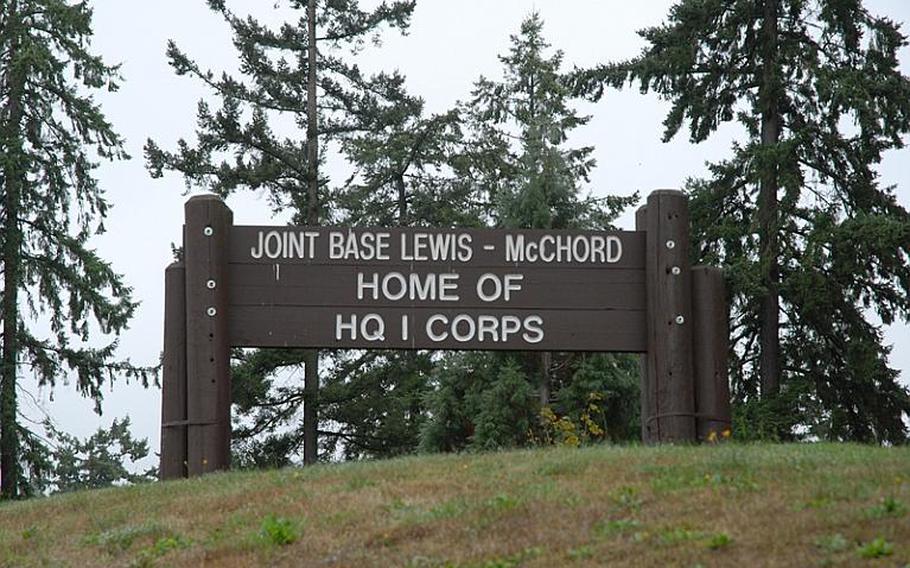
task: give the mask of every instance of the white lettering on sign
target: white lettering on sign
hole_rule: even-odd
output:
[[[273,230],[268,232],[258,231],[257,246],[251,247],[250,252],[252,258],[259,259],[264,257],[270,259],[313,259],[315,255],[315,240],[321,234],[317,231],[281,231]]]
[[[390,260],[389,252],[390,244],[390,234],[383,232],[376,233],[368,231],[357,233],[350,231],[345,232],[335,231],[329,231],[329,258],[333,260]]]
[[[463,262],[468,262],[473,258],[472,235],[465,233],[454,234],[450,233],[433,234],[421,232],[410,233],[402,233],[400,243],[401,247],[400,254],[400,259],[404,261]]]
[[[506,343],[518,334],[526,342],[530,344],[540,343],[544,339],[543,318],[538,315],[533,315],[522,318],[514,315],[497,316],[484,314],[474,317],[467,314],[459,314],[451,318],[443,314],[434,314],[427,319],[425,327],[426,336],[433,342],[443,342],[450,338],[460,343],[465,343],[473,341],[482,342],[488,341]]]
[[[584,263],[611,264],[619,262],[622,257],[622,241],[618,235],[558,235],[544,234],[535,241],[522,234],[506,234],[505,239],[506,262],[513,263],[525,262],[530,263],[542,262],[547,263]]]
[[[508,274],[500,278],[500,276],[492,273],[485,273],[478,279],[476,287],[477,296],[482,300],[486,302],[490,302],[495,301],[501,298],[508,302],[510,301],[513,293],[521,290],[521,285],[518,283],[523,280],[524,276],[520,274]]]
[[[358,300],[364,299],[398,301],[407,298],[412,301],[416,300],[453,302],[461,299],[457,293],[459,274],[455,273],[436,274],[432,273],[422,275],[415,273],[403,274],[399,272],[393,272],[387,273],[381,277],[378,273],[366,273],[358,272],[356,290]]]
[[[385,322],[381,316],[374,313],[370,313],[361,318],[358,326],[357,315],[351,315],[346,322],[341,314],[336,314],[335,337],[337,342],[345,339],[344,333],[347,332],[349,340],[354,341],[358,340],[358,330],[360,334],[360,337],[367,341],[385,341]]]

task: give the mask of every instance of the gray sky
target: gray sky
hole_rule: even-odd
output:
[[[126,279],[142,303],[129,330],[121,336],[120,354],[138,364],[157,364],[162,342],[164,268],[171,262],[170,244],[180,238],[185,190],[182,178],[172,175],[153,181],[145,171],[141,148],[149,136],[166,149],[173,149],[177,139],[194,135],[196,102],[208,94],[192,79],[174,76],[164,57],[166,41],[173,38],[184,51],[216,71],[236,67],[227,25],[200,0],[95,0],[95,49],[110,63],[121,63],[124,80],[120,91],[100,98],[107,116],[126,139],[131,161],[102,165],[97,172],[113,208],[107,223],[108,233],[94,240],[99,251]],[[672,1],[627,2],[596,0],[420,0],[408,36],[386,35],[383,48],[362,54],[360,65],[369,70],[398,68],[408,77],[408,90],[425,98],[429,111],[443,111],[467,96],[478,75],[499,78],[500,68],[497,54],[504,53],[524,17],[534,10],[540,11],[550,43],[565,52],[565,64],[582,66],[634,56],[643,45],[634,31],[663,21]],[[710,141],[694,147],[684,135],[665,145],[659,141],[667,105],[652,96],[641,96],[636,89],[609,93],[599,104],[578,106],[594,118],[571,142],[594,145],[597,164],[589,189],[596,194],[626,194],[682,186],[686,178],[704,173],[704,161],[727,158],[736,127],[724,127]],[[81,436],[127,413],[132,418],[136,435],[148,438],[154,451],[159,447],[160,391],[119,382],[106,394],[102,419],[93,414],[91,403],[79,398],[72,387],[59,385],[55,392],[32,390],[37,402],[25,401],[29,415],[39,416],[38,403],[66,430]],[[900,203],[910,208],[910,148],[889,154],[880,169],[884,184],[897,184]],[[248,193],[227,199],[238,224],[268,224],[280,222],[272,218],[264,196]],[[888,330],[887,341],[895,346],[891,363],[902,371],[904,383],[910,376],[910,327],[903,323]],[[910,3],[905,0],[866,0],[868,9],[903,23],[910,21]],[[231,4],[240,13],[254,8],[259,14],[269,14],[273,2],[236,1]],[[910,75],[910,49],[901,53],[903,72]],[[619,225],[632,229],[632,215],[624,215]]]

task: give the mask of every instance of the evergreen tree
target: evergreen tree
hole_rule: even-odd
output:
[[[75,372],[75,386],[81,394],[94,400],[99,413],[103,384],[119,374],[138,376],[147,384],[147,371],[114,360],[115,341],[101,347],[88,346],[90,327],[95,323],[103,333],[120,333],[136,309],[128,286],[89,246],[89,238],[102,231],[108,204],[94,177],[95,159],[125,159],[122,142],[88,92],[99,89],[116,90],[118,71],[89,51],[92,12],[84,2],[72,3],[59,0],[7,0],[0,11],[0,193],[2,197],[0,244],[3,279],[2,308],[2,365],[0,383],[0,481],[3,498],[16,498],[35,484],[24,475],[36,471],[33,464],[23,468],[24,461],[41,453],[18,422],[17,387],[21,374],[31,371],[40,385],[54,386],[69,370]],[[48,334],[33,332],[29,323],[41,317],[47,320]]]
[[[740,416],[773,418],[777,435],[793,436],[799,424],[826,438],[899,442],[907,439],[906,417],[910,412],[910,396],[887,363],[888,350],[872,314],[886,324],[910,316],[910,215],[897,201],[892,187],[883,187],[874,168],[886,150],[903,147],[902,137],[910,130],[910,80],[899,72],[897,54],[908,42],[895,22],[869,13],[859,0],[682,0],[672,8],[667,24],[640,32],[648,45],[638,58],[578,73],[578,91],[599,99],[605,84],[615,87],[638,82],[643,92],[653,90],[671,102],[663,139],[673,138],[687,123],[691,142],[703,142],[723,123],[736,121],[745,129],[745,140],[734,144],[731,158],[711,165],[708,179],[690,181],[695,261],[725,264],[734,300],[733,334],[736,353],[732,375],[737,400],[753,402],[740,410]],[[759,391],[765,402],[754,405]],[[768,430],[753,423],[749,429]]]
[[[596,162],[592,159],[593,147],[567,148],[566,143],[571,132],[589,121],[590,117],[580,116],[572,106],[573,97],[562,69],[563,53],[559,51],[547,56],[550,46],[543,37],[543,23],[538,14],[534,13],[523,21],[518,35],[512,35],[509,53],[499,57],[503,67],[503,78],[499,82],[482,77],[476,82],[472,98],[461,110],[467,121],[468,135],[463,155],[455,162],[457,177],[472,180],[477,194],[490,204],[488,222],[500,228],[540,228],[544,229],[607,228],[618,213],[635,199],[613,197],[597,198],[580,196],[582,186]]]
[[[476,83],[471,100],[460,108],[468,132],[461,153],[451,161],[456,179],[469,180],[475,200],[487,204],[484,222],[502,228],[579,229],[606,229],[621,209],[637,199],[612,197],[598,199],[579,195],[594,164],[591,147],[569,148],[567,142],[570,133],[590,120],[574,111],[567,75],[562,72],[562,52],[549,53],[550,47],[543,37],[543,23],[536,12],[523,21],[518,35],[512,35],[509,53],[499,58],[504,69],[501,82],[481,77]],[[421,444],[427,450],[446,450],[464,447],[486,448],[527,444],[539,410],[560,399],[559,390],[571,384],[584,358],[568,354],[542,354],[516,354],[454,355],[444,359],[436,374],[438,391],[428,398],[430,416]],[[476,369],[482,361],[491,368],[464,388],[451,383],[467,380],[461,369]],[[572,412],[571,399],[584,408],[588,401],[563,396],[561,410]],[[607,362],[616,359],[610,356],[591,360]],[[603,373],[598,377],[614,379],[614,374]],[[537,397],[525,395],[536,390]],[[598,391],[606,385],[592,386]]]
[[[457,110],[427,118],[422,117],[422,105],[407,110],[415,114],[404,115],[383,130],[364,133],[344,141],[343,151],[355,170],[354,175],[335,192],[334,200],[338,207],[340,220],[344,225],[381,227],[400,226],[456,227],[480,227],[485,213],[483,204],[475,193],[477,188],[453,174],[461,162],[464,143],[460,115]]]
[[[51,465],[51,474],[46,484],[56,492],[64,492],[112,486],[116,484],[148,482],[157,478],[157,468],[151,468],[141,473],[131,473],[127,468],[148,456],[149,450],[147,439],[135,440],[130,432],[130,419],[127,417],[122,420],[115,419],[108,429],[100,428],[91,436],[82,440],[58,430],[49,422],[45,422],[45,429],[53,449],[49,455]]]
[[[420,102],[407,96],[399,73],[367,75],[344,59],[346,55],[359,53],[366,41],[377,42],[383,27],[406,29],[415,1],[382,2],[372,10],[361,10],[358,0],[318,0],[279,2],[274,6],[301,13],[299,18],[274,30],[252,18],[236,16],[222,0],[207,0],[210,7],[221,15],[231,28],[241,64],[241,78],[204,70],[170,42],[167,57],[178,75],[190,75],[204,82],[221,100],[220,108],[213,111],[207,102],[200,102],[195,146],[181,139],[177,152],[162,151],[152,140],[145,147],[150,172],[157,178],[165,170],[181,171],[188,185],[201,187],[225,196],[239,189],[267,189],[275,211],[292,210],[294,223],[316,225],[331,219],[327,201],[329,182],[319,171],[327,153],[318,151],[330,142],[342,142],[361,133],[379,131],[418,111]],[[313,463],[317,456],[319,361],[316,351],[307,350],[293,360],[284,355],[262,353],[243,357],[235,379],[254,381],[255,385],[235,385],[235,390],[268,394],[275,372],[304,364],[303,432],[304,462]],[[279,400],[285,416],[292,416],[302,400]],[[258,399],[264,404],[276,404],[274,399]]]

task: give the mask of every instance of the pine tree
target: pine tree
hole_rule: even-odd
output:
[[[128,470],[128,466],[134,466],[141,460],[147,457],[149,452],[147,439],[134,439],[130,431],[130,419],[127,417],[121,420],[114,419],[109,429],[101,428],[84,440],[60,431],[48,421],[44,424],[50,443],[54,446],[49,456],[52,465],[50,477],[47,481],[50,488],[55,492],[67,492],[85,489],[108,487],[116,484],[149,482],[157,479],[157,468],[150,468],[145,472],[133,473]]]
[[[224,18],[231,28],[241,64],[241,78],[203,70],[171,41],[168,46],[169,60],[177,75],[189,75],[205,83],[221,100],[220,108],[213,111],[207,102],[199,102],[196,146],[181,139],[177,152],[162,151],[152,140],[146,144],[146,156],[152,176],[160,177],[165,169],[182,173],[188,185],[203,188],[225,196],[239,189],[266,189],[276,212],[291,209],[294,223],[316,225],[331,220],[328,199],[329,180],[319,171],[327,153],[318,149],[333,141],[341,142],[360,133],[381,130],[420,104],[405,93],[400,73],[367,75],[344,59],[347,54],[357,54],[367,41],[377,42],[382,28],[406,29],[415,1],[382,2],[372,10],[361,10],[358,0],[314,0],[275,3],[275,7],[301,13],[299,18],[272,29],[251,17],[241,18],[226,7],[224,0],[207,0],[210,7]],[[269,376],[279,369],[304,365],[303,445],[305,463],[314,463],[317,457],[319,362],[317,351],[307,350],[294,361],[285,356],[265,353],[245,357],[236,377],[256,381],[256,385],[235,385],[235,390],[268,393]],[[285,416],[301,401],[286,400]],[[267,366],[278,361],[280,366]]]
[[[481,77],[476,83],[471,99],[460,108],[467,133],[461,154],[452,161],[456,179],[469,181],[476,201],[488,204],[482,222],[501,228],[576,229],[606,229],[622,208],[634,202],[636,198],[609,197],[598,199],[580,194],[594,164],[592,147],[570,148],[567,143],[571,131],[588,123],[589,117],[580,116],[574,108],[567,75],[562,71],[563,55],[559,50],[549,55],[550,46],[543,37],[543,22],[536,12],[524,20],[518,34],[512,36],[508,54],[499,57],[504,71],[500,82]],[[424,449],[445,450],[467,446],[486,448],[527,444],[529,428],[537,424],[533,418],[540,409],[559,399],[558,391],[571,383],[584,359],[573,355],[544,353],[522,355],[519,362],[514,354],[456,355],[445,358],[436,373],[437,393],[429,397],[430,419],[421,442]],[[448,381],[466,380],[459,368],[476,368],[481,360],[490,366],[484,381],[472,380],[469,388],[457,388]],[[570,399],[563,397],[562,408],[571,413]],[[537,397],[525,395],[536,381]],[[526,388],[517,388],[516,379],[524,380]],[[458,421],[471,416],[468,428]],[[460,417],[454,424],[448,422],[454,417]],[[583,407],[588,401],[576,401]],[[472,410],[459,409],[460,404]]]
[[[791,437],[801,425],[826,438],[899,442],[906,439],[910,397],[887,362],[888,351],[875,315],[885,324],[910,316],[910,218],[890,187],[881,186],[875,168],[887,150],[903,147],[902,137],[910,130],[910,80],[899,72],[897,54],[908,43],[895,22],[873,15],[857,0],[683,0],[672,8],[667,24],[640,32],[648,45],[638,58],[578,73],[578,91],[599,99],[605,84],[617,88],[637,82],[643,92],[654,91],[671,102],[663,139],[672,138],[687,124],[692,143],[704,142],[721,124],[736,121],[745,129],[745,140],[734,144],[731,158],[711,165],[708,179],[690,181],[695,261],[725,264],[734,300],[733,332],[737,352],[732,374],[737,400],[754,402],[741,408],[744,417],[776,420],[776,434]],[[765,402],[754,406],[760,392]],[[753,423],[743,426],[768,431]]]
[[[84,3],[70,3],[59,0],[10,0],[0,10],[0,185],[2,196],[2,226],[0,230],[3,277],[2,312],[2,379],[0,383],[0,478],[3,498],[17,498],[34,484],[25,478],[24,460],[37,453],[31,438],[18,423],[17,390],[21,374],[32,372],[39,384],[52,387],[71,370],[76,375],[75,386],[82,395],[94,400],[99,413],[103,384],[119,374],[138,376],[147,385],[148,371],[114,360],[116,340],[102,347],[89,346],[90,327],[95,323],[103,333],[119,333],[127,325],[136,305],[120,276],[89,247],[89,238],[102,231],[108,204],[92,173],[98,159],[125,159],[122,142],[88,92],[100,89],[117,90],[117,70],[89,51],[92,12]],[[40,318],[47,321],[47,336],[33,332],[31,323]]]

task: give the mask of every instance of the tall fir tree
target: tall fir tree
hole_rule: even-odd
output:
[[[294,223],[316,225],[330,220],[327,177],[320,172],[328,142],[341,142],[360,133],[381,130],[420,105],[403,91],[403,79],[399,73],[367,75],[344,58],[358,53],[368,41],[377,42],[383,28],[407,29],[415,1],[382,2],[370,10],[361,9],[358,0],[318,0],[278,2],[274,5],[300,16],[272,30],[252,17],[239,17],[221,0],[208,0],[208,5],[225,19],[232,31],[240,62],[241,78],[205,71],[171,42],[167,54],[176,74],[192,76],[205,83],[221,101],[221,107],[213,111],[207,102],[200,102],[195,146],[181,139],[176,152],[162,151],[152,140],[145,146],[150,173],[157,178],[165,170],[181,171],[189,187],[201,187],[225,196],[239,189],[266,189],[276,211],[292,210]],[[306,350],[292,360],[287,354],[261,353],[243,356],[236,378],[256,384],[235,384],[235,390],[246,395],[267,393],[275,371],[304,365],[303,431],[304,463],[315,463],[318,454],[319,358],[316,351]],[[253,412],[256,401],[247,397],[245,401]],[[288,413],[299,406],[299,401],[283,409]]]
[[[468,181],[477,202],[487,204],[481,222],[501,228],[576,229],[607,229],[618,213],[636,198],[583,196],[582,189],[594,164],[592,147],[570,148],[567,142],[571,132],[589,121],[575,110],[566,74],[562,71],[563,53],[552,51],[543,34],[543,22],[536,12],[523,21],[518,34],[512,36],[508,54],[499,57],[504,73],[499,82],[483,77],[476,82],[471,100],[461,106],[466,138],[458,156],[451,160],[456,179]],[[545,352],[537,354],[479,355],[454,355],[444,359],[436,374],[438,391],[429,396],[430,422],[424,427],[423,448],[445,450],[469,445],[480,448],[520,445],[530,442],[529,431],[540,408],[560,402],[567,411],[584,402],[561,396],[559,391],[571,383],[586,357]],[[462,388],[448,383],[465,380],[465,369],[475,369],[482,360],[491,368],[480,376],[485,380],[471,380]],[[452,415],[471,421],[469,425],[445,426]],[[598,375],[614,379],[615,373]]]
[[[908,43],[895,21],[873,15],[857,0],[682,0],[673,7],[666,24],[640,32],[647,44],[640,57],[578,73],[577,91],[599,99],[606,84],[618,88],[638,82],[643,93],[653,90],[672,104],[664,122],[666,142],[687,125],[692,143],[704,142],[723,123],[737,121],[745,131],[745,140],[733,144],[732,158],[709,165],[709,178],[690,181],[695,261],[724,264],[734,300],[733,328],[735,347],[732,376],[736,396],[745,428],[790,438],[804,427],[824,438],[897,442],[906,441],[910,396],[886,361],[888,354],[876,316],[885,324],[910,316],[910,216],[895,197],[894,188],[882,186],[875,168],[886,151],[903,147],[902,137],[910,130],[910,80],[899,71],[898,51]]]
[[[452,176],[450,161],[460,143],[459,117],[455,111],[424,119],[421,104],[406,106],[385,128],[362,132],[341,140],[340,149],[353,167],[352,175],[332,191],[331,200],[336,218],[342,225],[378,227],[405,226],[463,227],[479,225],[479,216],[469,194],[471,189]],[[430,352],[368,351],[334,351],[330,363],[324,366],[319,411],[324,428],[319,431],[323,452],[349,459],[390,457],[414,451],[425,415],[424,403],[434,358]],[[252,419],[239,433],[243,466],[287,464],[287,455],[306,438],[302,427],[293,421],[305,396],[302,388],[290,381],[277,389],[263,389],[262,377],[278,366],[286,367],[297,355],[282,356],[271,365],[266,351],[247,356],[235,369],[247,387],[236,393],[240,412]]]
[[[136,306],[122,278],[89,246],[89,238],[101,232],[109,206],[93,174],[97,159],[126,159],[121,140],[88,92],[117,89],[118,71],[90,52],[92,13],[85,2],[72,3],[61,0],[7,0],[0,11],[0,191],[2,195],[2,224],[0,228],[3,280],[2,307],[2,374],[0,380],[0,482],[3,498],[18,498],[35,486],[25,475],[34,468],[23,462],[40,453],[34,438],[18,420],[17,392],[21,376],[31,372],[40,384],[53,387],[71,371],[76,374],[75,385],[81,395],[93,399],[99,412],[104,383],[121,374],[138,376],[147,384],[148,372],[114,359],[116,340],[97,348],[89,344],[90,329],[96,324],[102,333],[115,335],[125,328]],[[47,320],[46,333],[33,332],[33,321]]]

